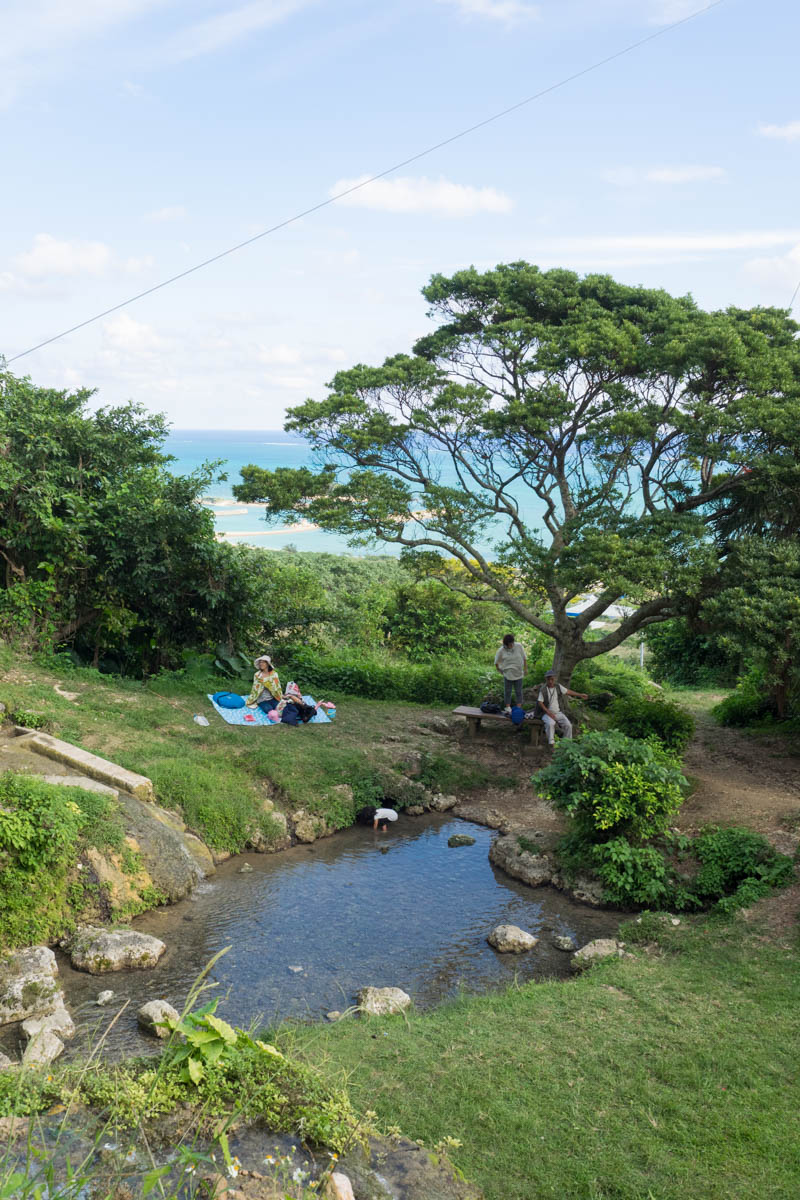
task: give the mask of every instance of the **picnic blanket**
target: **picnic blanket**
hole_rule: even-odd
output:
[[[252,709],[247,707],[236,709],[223,708],[214,702],[212,695],[208,693],[208,698],[214,708],[227,724],[254,728],[259,726],[276,727],[281,723],[271,722],[266,715],[257,707]],[[330,718],[319,709],[316,714],[308,723],[330,723]],[[303,695],[303,700],[306,704],[314,706],[316,702],[310,695]],[[253,721],[245,719],[245,715],[255,717]]]

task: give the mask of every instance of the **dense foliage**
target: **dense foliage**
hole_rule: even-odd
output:
[[[558,744],[551,763],[534,777],[537,792],[571,817],[576,836],[587,843],[607,842],[618,836],[638,840],[652,837],[666,830],[670,817],[679,809],[687,785],[676,759],[653,743],[626,737],[623,733],[613,730],[608,732],[590,731],[576,741],[564,740]]]
[[[134,405],[89,412],[90,391],[70,392],[36,387],[28,380],[0,373],[0,559],[0,635],[21,639],[31,647],[73,646],[81,656],[110,669],[144,672],[175,661],[182,647],[233,638],[247,612],[248,579],[236,551],[215,541],[212,514],[196,502],[212,477],[211,467],[185,477],[172,476],[160,447],[167,431],[163,420]]]
[[[763,836],[747,829],[710,827],[696,837],[678,836],[659,838],[648,844],[638,846],[621,837],[589,848],[587,860],[604,885],[604,897],[609,902],[624,907],[683,910],[711,908],[721,913],[729,913],[753,903],[774,888],[785,886],[793,879],[792,859],[777,852]]]
[[[86,886],[75,878],[74,863],[87,845],[122,850],[124,836],[122,824],[111,798],[82,789],[50,785],[28,775],[5,772],[0,775],[0,876],[2,880],[2,903],[0,907],[0,945],[21,945],[50,940],[63,935],[74,915],[96,899],[86,892]]]
[[[313,693],[337,692],[384,700],[394,699],[426,704],[459,704],[479,701],[495,683],[497,672],[473,663],[441,659],[422,663],[408,662],[372,657],[343,649],[337,653],[321,654],[311,650],[299,650],[293,653],[285,663],[285,672],[301,680]]]
[[[726,641],[723,631],[725,624],[719,624],[714,628],[702,633],[692,630],[686,618],[675,618],[647,629],[646,641],[650,656],[650,669],[654,680],[678,687],[708,687],[733,686],[741,666],[741,651]]]
[[[673,703],[660,699],[651,700],[632,698],[626,698],[615,701],[609,711],[613,726],[629,737],[642,739],[654,738],[670,751],[681,753],[687,746],[694,732],[694,721],[690,713]]]
[[[271,519],[301,516],[363,543],[376,539],[402,546],[419,571],[503,606],[554,641],[556,666],[566,682],[577,662],[606,653],[630,635],[682,611],[683,600],[717,594],[722,569],[737,538],[736,513],[771,488],[797,488],[796,436],[800,353],[795,324],[783,310],[703,312],[689,299],[620,284],[606,276],[547,271],[519,262],[482,273],[473,268],[433,279],[423,291],[439,327],[416,344],[414,356],[398,354],[377,367],[359,365],[335,375],[326,398],[309,400],[291,412],[287,428],[309,439],[326,461],[322,471],[245,468],[237,497],[264,504]],[[590,639],[589,625],[623,597],[630,610],[614,629]],[[597,600],[575,617],[566,615],[572,596],[595,591]],[[449,557],[460,563],[460,575],[445,563]]]

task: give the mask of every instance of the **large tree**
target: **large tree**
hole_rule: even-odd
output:
[[[318,470],[245,468],[235,494],[242,500],[265,502],[268,520],[297,514],[362,544],[371,541],[399,544],[420,569],[467,593],[502,604],[523,621],[553,639],[555,664],[565,681],[579,661],[605,653],[639,631],[678,612],[682,597],[712,595],[735,534],[737,506],[746,502],[748,489],[799,478],[787,432],[798,420],[798,327],[782,309],[701,311],[691,299],[619,284],[607,276],[588,276],[516,263],[482,273],[472,269],[433,278],[424,291],[438,328],[416,344],[414,356],[398,355],[375,367],[359,365],[335,375],[326,397],[291,409],[286,427],[309,439],[318,453]],[[590,624],[621,602],[626,614],[615,629],[587,641]],[[595,597],[579,616],[568,616],[571,599],[583,592]]]
[[[173,476],[168,469],[170,458],[160,450],[167,430],[163,418],[132,404],[89,412],[90,390],[64,391],[38,387],[30,381],[0,371],[0,635],[24,638],[29,645],[72,647],[92,661],[140,672],[180,663],[182,649],[235,641],[252,615],[253,582],[241,550],[216,543],[212,513],[197,502],[214,474],[211,465],[189,476]]]

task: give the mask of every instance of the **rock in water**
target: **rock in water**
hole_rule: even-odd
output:
[[[538,943],[538,938],[514,925],[504,924],[494,928],[487,937],[487,942],[500,952],[520,953],[533,949]]]
[[[48,1030],[43,1030],[32,1038],[28,1044],[22,1058],[22,1065],[28,1067],[42,1066],[51,1062],[63,1052],[64,1044],[56,1034]]]
[[[62,1039],[71,1039],[75,1034],[75,1027],[69,1012],[63,1007],[59,1007],[47,1016],[29,1018],[22,1022],[22,1031],[25,1037],[30,1041],[41,1033],[47,1031],[55,1034]]]
[[[153,1000],[143,1005],[137,1012],[137,1019],[140,1026],[147,1032],[163,1040],[170,1036],[170,1030],[162,1023],[168,1020],[175,1021],[179,1020],[179,1014],[173,1006],[164,1000]]]
[[[131,968],[153,968],[167,948],[160,939],[128,929],[117,929],[113,930],[88,925],[79,927],[71,940],[69,951],[73,967],[94,974],[101,974]]]
[[[96,1000],[96,1005],[102,1007],[109,1004],[113,1001],[115,994],[113,990],[104,990],[99,993]]]
[[[476,841],[476,838],[463,834],[458,834],[448,837],[448,847],[457,847],[474,845]]]
[[[557,949],[566,952],[574,952],[577,948],[574,939],[568,935],[555,935],[552,940],[552,945]]]
[[[34,946],[10,952],[0,960],[0,1025],[23,1020],[29,1017],[46,1014],[63,1005],[63,996],[56,981],[58,970],[54,953],[47,946]]]
[[[411,1005],[411,997],[401,989],[396,987],[377,988],[373,987],[364,987],[357,994],[358,1007],[360,1011],[369,1015],[378,1016],[389,1015],[403,1011]]]
[[[575,971],[581,971],[604,959],[615,957],[619,958],[623,956],[624,950],[624,944],[613,939],[595,939],[584,946],[573,955],[571,961],[571,968]]]

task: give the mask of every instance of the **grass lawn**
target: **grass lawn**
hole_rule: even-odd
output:
[[[790,1200],[800,1195],[800,1016],[800,952],[797,947],[767,943],[740,918],[728,924],[708,919],[669,931],[667,949],[601,965],[575,981],[527,985],[498,994],[458,1000],[433,1012],[364,1022],[353,1020],[285,1035],[293,1046],[332,1074],[344,1068],[355,1103],[376,1111],[383,1127],[397,1126],[431,1148],[448,1136],[463,1143],[449,1153],[461,1171],[484,1188],[487,1200],[711,1200]]]
[[[404,752],[414,748],[430,751],[425,780],[432,789],[477,786],[489,776],[476,762],[443,753],[424,728],[432,709],[399,701],[383,702],[335,695],[315,698],[335,700],[339,713],[331,725],[247,729],[224,724],[205,698],[208,692],[246,686],[228,680],[173,674],[153,678],[145,683],[101,675],[91,670],[60,672],[40,666],[0,645],[0,699],[11,709],[24,709],[45,716],[50,733],[152,778],[161,804],[182,810],[187,823],[217,849],[240,850],[244,845],[249,824],[267,798],[287,814],[301,808],[327,817],[333,827],[351,825],[354,810],[387,794]],[[335,789],[343,783],[352,787],[354,803],[349,805]],[[202,712],[211,723],[206,727],[195,724],[193,714]],[[76,693],[77,699],[67,699],[61,692]]]

